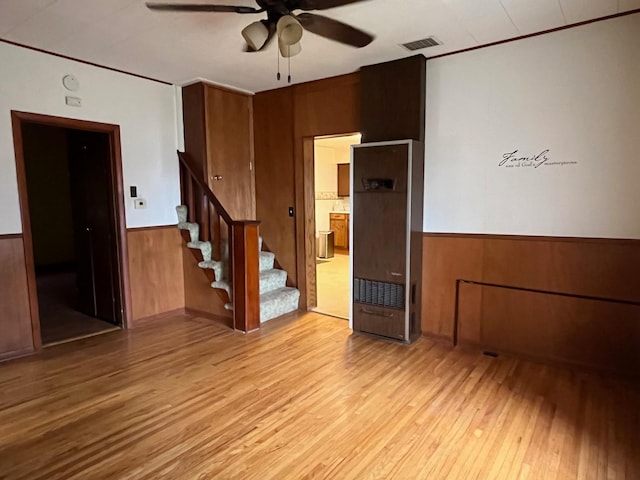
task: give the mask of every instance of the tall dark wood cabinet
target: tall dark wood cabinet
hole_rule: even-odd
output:
[[[352,189],[352,253],[353,258],[352,281],[352,321],[354,331],[398,340],[408,343],[419,337],[421,332],[422,227],[423,217],[424,148],[421,142],[410,140],[401,140],[357,145],[352,147],[353,184]]]
[[[185,150],[203,170],[203,175],[207,178],[208,184],[233,219],[255,219],[255,193],[253,131],[253,99],[251,95],[200,82],[182,88]]]

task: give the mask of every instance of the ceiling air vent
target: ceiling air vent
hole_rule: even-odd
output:
[[[428,37],[423,39],[402,44],[405,48],[411,51],[417,50],[435,46],[443,44],[434,37]]]

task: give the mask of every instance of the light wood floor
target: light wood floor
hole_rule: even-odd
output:
[[[348,320],[349,314],[350,289],[349,282],[349,254],[337,253],[332,258],[319,260],[316,266],[317,304],[315,311],[343,318]]]
[[[242,336],[205,320],[179,317],[158,321],[131,331],[118,331],[47,349],[40,355],[0,364],[0,477],[6,479],[292,479],[315,478],[360,479],[640,479],[640,393],[636,387],[621,381],[506,357],[492,358],[421,339],[411,347],[351,334],[345,321],[312,313],[273,321],[258,332]]]

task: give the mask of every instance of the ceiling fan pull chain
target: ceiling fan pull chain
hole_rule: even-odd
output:
[[[279,61],[280,53],[278,48],[277,51],[277,79],[279,82],[281,78]]]
[[[288,83],[291,83],[291,61],[290,50],[290,46],[287,46],[288,54]]]

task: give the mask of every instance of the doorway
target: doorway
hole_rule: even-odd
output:
[[[120,185],[119,134],[117,126],[16,112],[12,112],[19,188],[34,340],[36,348],[122,328],[126,321],[126,299],[123,286],[122,250],[125,245],[122,239],[124,217]]]
[[[350,221],[350,177],[351,145],[360,143],[361,134],[324,137],[315,137],[314,142],[314,193],[316,253],[315,265],[316,305],[313,311],[345,319],[349,319],[349,287]]]

